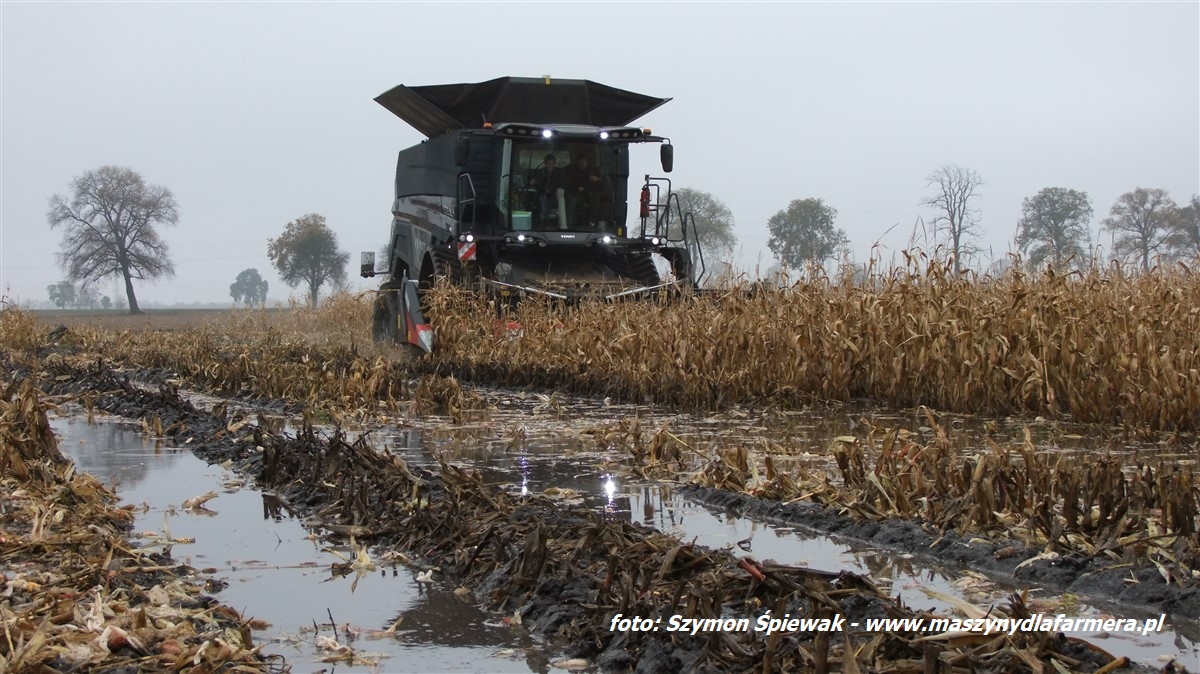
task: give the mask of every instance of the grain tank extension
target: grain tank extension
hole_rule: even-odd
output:
[[[659,146],[662,171],[671,172],[674,153],[668,139],[630,124],[670,100],[642,95],[583,80],[505,77],[479,83],[392,88],[374,100],[428,137],[398,154],[392,224],[384,268],[376,269],[375,253],[363,253],[361,275],[391,274],[376,299],[372,328],[376,339],[406,342],[430,352],[434,339],[421,310],[421,296],[439,277],[508,299],[537,293],[570,302],[583,297],[627,298],[698,285],[704,266],[690,215],[682,215],[668,179],[646,175],[640,189],[630,193],[630,150],[650,142]]]

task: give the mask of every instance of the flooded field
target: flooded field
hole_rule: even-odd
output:
[[[536,641],[505,616],[480,610],[477,600],[454,587],[419,581],[420,568],[387,561],[387,551],[370,551],[378,567],[372,572],[333,573],[332,566],[355,556],[349,546],[329,544],[321,527],[309,526],[274,495],[258,491],[249,479],[195,458],[187,446],[172,447],[146,437],[136,426],[103,416],[94,425],[77,415],[53,420],[61,448],[85,470],[116,486],[121,499],[139,506],[136,526],[146,545],[155,545],[162,533],[196,542],[173,545],[171,556],[211,575],[222,601],[269,625],[256,636],[301,672],[336,666],[336,671],[553,671],[560,665],[582,667]],[[985,607],[1022,588],[1014,581],[941,565],[927,555],[865,545],[860,541],[831,538],[800,526],[705,506],[681,496],[677,479],[708,459],[711,445],[734,437],[754,447],[765,442],[810,468],[829,464],[828,443],[862,423],[911,422],[917,415],[888,415],[864,407],[797,413],[733,411],[719,416],[668,415],[635,406],[594,400],[490,390],[481,393],[482,403],[463,420],[422,414],[368,429],[372,444],[415,465],[435,466],[439,458],[477,469],[485,481],[516,495],[535,493],[584,504],[611,518],[637,523],[698,544],[764,560],[834,572],[849,571],[868,576],[909,606],[948,610],[950,596]],[[1170,618],[1163,633],[1146,635],[1080,634],[1115,655],[1158,668],[1171,659],[1200,669],[1200,628],[1192,621]],[[664,428],[692,451],[674,475],[663,475],[631,462],[622,437],[639,430],[648,434]],[[1074,596],[1056,596],[1031,588],[1040,612],[1146,618],[1149,613]],[[1115,442],[1072,427],[1034,422],[1037,434],[1060,451],[1084,456],[1099,443]],[[956,439],[969,452],[982,435],[1018,437],[1021,423],[950,422],[963,426]],[[201,508],[184,508],[184,501],[216,492]],[[346,652],[333,650],[335,644],[353,649],[353,658],[323,663]],[[1131,452],[1172,451],[1128,442]],[[211,404],[215,399],[192,395],[197,404]]]
[[[166,531],[171,537],[195,542],[172,545],[172,557],[211,576],[221,601],[268,625],[257,637],[272,644],[268,651],[282,654],[297,672],[320,670],[323,659],[335,655],[321,635],[353,647],[358,662],[336,661],[337,671],[376,671],[515,672],[544,671],[548,663],[524,633],[503,624],[448,589],[417,582],[417,570],[393,563],[371,573],[332,574],[329,565],[354,553],[328,543],[271,494],[262,493],[231,472],[197,459],[187,448],[171,447],[145,436],[127,422],[108,417],[93,425],[76,416],[52,421],[62,449],[82,469],[115,486],[123,501],[139,506],[135,529],[148,547]],[[216,491],[218,495],[197,508],[183,508],[184,501]]]
[[[4,535],[19,536],[20,576],[4,578],[19,637],[0,650],[38,638],[40,661],[135,663],[172,671],[186,660],[226,663],[229,656],[270,672],[279,662],[260,658],[251,641],[300,670],[642,671],[1139,672],[1200,671],[1200,482],[1197,276],[1187,269],[1131,275],[1116,267],[1067,276],[1013,271],[998,277],[965,278],[924,254],[862,282],[817,276],[790,286],[652,302],[568,306],[526,301],[519,306],[520,339],[495,334],[495,307],[449,287],[434,287],[427,298],[439,348],[415,359],[395,345],[371,343],[372,296],[341,294],[320,306],[279,316],[235,311],[219,323],[127,332],[79,324],[52,328],[17,310],[0,314],[1,359],[12,376],[0,406],[1,460],[13,468]],[[187,597],[193,636],[156,624],[144,650],[111,629],[149,629],[144,613],[168,602],[152,586],[179,569],[108,543],[58,500],[62,486],[93,496],[85,512],[106,526],[132,517],[61,462],[44,418],[56,408],[65,451],[113,482],[134,506],[139,543],[204,571],[229,627],[201,624],[208,609]],[[608,622],[618,616],[696,619],[712,630],[613,632]],[[729,626],[767,613],[807,617],[810,626],[781,632]],[[73,612],[98,585],[121,587],[111,616]],[[948,625],[963,618],[1015,625],[1004,634]],[[1057,621],[1088,616],[1128,626],[1059,627]],[[71,545],[47,563],[46,529]],[[78,569],[66,595],[51,567]],[[836,616],[847,621],[839,635],[821,627]]]

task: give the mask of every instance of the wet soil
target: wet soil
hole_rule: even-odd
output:
[[[117,497],[92,476],[81,472],[63,456],[46,416],[47,406],[30,386],[5,387],[0,402],[0,554],[0,618],[5,630],[0,646],[0,672],[92,671],[97,672],[178,672],[186,663],[195,671],[237,670],[243,672],[282,671],[278,657],[262,656],[254,646],[250,624],[236,611],[209,596],[214,588],[192,570],[157,550],[129,545],[129,530],[134,518],[131,507],[116,507]]]
[[[139,427],[120,417],[98,416],[90,423],[68,406],[60,411],[67,416],[50,421],[64,453],[73,458],[78,469],[116,487],[119,498],[135,507],[134,532],[143,548],[157,546],[162,529],[184,543],[173,544],[172,557],[208,577],[211,590],[224,604],[237,607],[256,623],[255,640],[270,653],[283,656],[297,673],[333,666],[340,672],[405,671],[441,672],[460,671],[519,672],[544,671],[551,658],[522,631],[499,623],[494,615],[478,608],[473,600],[446,587],[416,582],[417,569],[375,558],[377,569],[335,573],[330,564],[355,555],[351,549],[321,536],[275,495],[255,490],[232,471],[200,461],[189,449],[143,435]],[[331,664],[330,639],[353,650],[353,665],[345,657]],[[213,497],[200,508],[184,508],[182,502],[206,492]]]
[[[329,533],[370,538],[378,544],[404,550],[442,581],[467,583],[489,605],[539,633],[562,639],[571,655],[590,659],[606,670],[667,671],[724,671],[775,665],[810,666],[812,657],[831,658],[830,643],[790,640],[783,644],[720,634],[690,636],[608,632],[606,618],[614,614],[654,616],[682,613],[695,616],[750,615],[767,608],[817,615],[833,609],[852,620],[908,614],[861,576],[740,561],[728,553],[689,545],[626,523],[607,520],[590,509],[565,506],[541,498],[511,499],[452,466],[443,465],[439,474],[375,453],[360,442],[350,442],[337,431],[323,439],[307,423],[294,438],[278,435],[247,419],[202,413],[181,399],[169,385],[149,392],[102,368],[89,373],[75,372],[51,386],[60,392],[89,392],[96,407],[131,418],[157,417],[164,434],[186,444],[209,462],[230,461],[237,471],[256,477],[262,486],[275,488],[295,509],[322,520]],[[1050,649],[1072,659],[1081,672],[1094,669],[1105,662],[1059,639],[1043,637],[1038,649]],[[891,658],[920,659],[930,657],[901,635],[889,635]],[[980,672],[991,669],[980,661]]]
[[[1048,559],[1036,559],[1041,551],[1015,540],[990,538],[986,540],[966,536],[954,531],[932,531],[918,522],[894,519],[880,521],[855,519],[836,510],[811,503],[783,503],[742,494],[685,484],[679,490],[682,495],[738,515],[799,527],[815,533],[836,535],[944,564],[955,564],[1029,586],[1105,599],[1191,619],[1200,618],[1200,589],[1166,584],[1158,568],[1150,563],[1134,558],[1118,563],[1080,553]]]

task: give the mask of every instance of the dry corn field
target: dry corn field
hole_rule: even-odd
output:
[[[318,310],[296,310],[284,321],[266,321],[253,311],[235,312],[230,320],[186,332],[117,333],[74,329],[81,346],[131,366],[171,368],[231,392],[250,388],[256,395],[292,398],[330,407],[365,408],[389,407],[407,395],[405,382],[412,373],[455,372],[462,378],[525,386],[556,387],[578,392],[650,401],[679,409],[714,408],[736,402],[799,406],[815,400],[869,399],[889,407],[920,407],[984,416],[1034,415],[1157,431],[1200,430],[1200,277],[1181,268],[1130,277],[1112,269],[1065,276],[1011,274],[994,280],[955,279],[935,263],[922,272],[896,272],[862,284],[841,284],[824,278],[778,289],[685,298],[676,301],[588,304],[566,309],[528,300],[515,311],[524,331],[520,339],[496,333],[496,308],[455,288],[438,288],[430,314],[438,345],[433,356],[410,361],[370,344],[368,295],[341,296]]]
[[[1093,270],[1083,275],[1033,277],[1019,273],[988,280],[955,279],[942,267],[933,263],[921,273],[898,271],[863,284],[839,284],[826,278],[750,295],[734,290],[721,297],[698,297],[680,302],[591,305],[556,313],[529,301],[518,311],[525,338],[496,339],[489,321],[490,309],[461,296],[443,296],[434,313],[440,362],[514,383],[567,386],[586,391],[647,398],[684,407],[715,406],[737,401],[800,403],[811,399],[846,400],[865,397],[893,407],[929,406],[935,409],[981,415],[1042,415],[1105,424],[1129,424],[1155,430],[1194,431],[1200,427],[1200,275],[1179,269],[1129,277],[1116,270]]]

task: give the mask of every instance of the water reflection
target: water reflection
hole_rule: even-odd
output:
[[[263,506],[263,519],[281,522],[286,518],[295,518],[296,516],[284,501],[274,494],[263,492],[261,494]]]
[[[319,661],[326,655],[316,644],[316,635],[331,635],[330,616],[336,621],[339,641],[358,637],[353,648],[381,658],[379,666],[337,664],[337,672],[406,671],[449,671],[546,672],[547,664],[527,637],[507,627],[487,627],[484,622],[497,617],[463,601],[446,588],[427,589],[415,582],[409,569],[401,567],[342,577],[331,573],[331,564],[341,560],[307,530],[283,501],[273,494],[233,486],[228,472],[199,460],[188,451],[158,445],[131,426],[105,422],[89,425],[81,418],[51,420],[64,454],[75,460],[78,467],[109,483],[116,482],[118,495],[123,501],[147,504],[136,510],[135,531],[158,531],[168,524],[174,537],[195,539],[193,544],[173,546],[175,560],[208,570],[227,585],[215,595],[221,601],[271,625],[254,636],[267,652],[285,655],[294,671],[313,671],[332,667]],[[185,499],[212,491],[219,492],[205,516],[178,508]],[[376,626],[389,627],[399,612],[407,617],[395,636],[380,639],[368,635]],[[354,554],[345,548],[337,550],[344,557]]]
[[[912,606],[945,612],[951,608],[921,591],[928,588],[985,606],[1002,602],[1019,587],[963,569],[929,564],[892,550],[877,550],[734,513],[711,509],[679,497],[668,484],[633,480],[621,469],[629,454],[596,440],[604,434],[580,432],[579,428],[613,428],[611,408],[600,408],[592,400],[571,421],[539,419],[533,411],[498,419],[486,426],[450,428],[433,423],[403,430],[393,443],[393,449],[411,461],[434,463],[438,457],[476,469],[486,482],[503,487],[514,495],[578,491],[579,499],[607,517],[641,524],[708,547],[729,549],[737,556],[751,551],[755,558],[830,571],[848,570],[871,578],[886,592]],[[696,462],[706,461],[713,445],[727,446],[734,442],[771,447],[778,469],[819,469],[831,466],[827,449],[833,438],[852,431],[862,437],[870,427],[907,427],[928,443],[937,433],[925,412],[883,413],[863,407],[846,413],[776,412],[768,410],[756,416],[737,414],[707,417],[657,415],[636,410],[643,433],[651,433],[669,419],[672,434],[689,444]],[[1127,452],[1166,454],[1165,448],[1122,444],[1104,430],[1036,420],[985,420],[941,414],[935,423],[950,431],[950,442],[964,451],[977,451],[989,441],[1005,444],[1023,442],[1027,424],[1038,448],[1063,455],[1065,460],[1084,460],[1100,448],[1122,447]],[[1196,622],[1168,623],[1169,630],[1157,635],[1102,644],[1110,650],[1147,663],[1165,653],[1181,659],[1196,659]],[[1104,613],[1140,618],[1140,612],[1099,602],[1090,605],[1074,604],[1059,609],[1077,617]],[[1035,589],[1032,596],[1047,602],[1061,601]]]
[[[169,469],[181,455],[190,455],[189,450],[166,446],[162,440],[145,436],[131,425],[112,423],[88,423],[82,417],[50,418],[51,428],[57,436],[60,450],[75,461],[78,470],[91,474],[108,486],[120,485],[122,492],[135,488],[154,473]]]
[[[424,589],[393,617],[389,624],[400,623],[392,639],[398,642],[415,646],[486,647],[497,651],[508,648],[521,652],[530,669],[541,672],[548,670],[549,658],[535,649],[535,644],[524,630],[508,624],[503,619],[480,611],[469,595],[460,595],[449,589],[434,585]]]
[[[937,607],[919,590],[924,586],[972,599],[976,590],[991,592],[979,602],[990,602],[1011,588],[985,580],[964,586],[965,570],[922,565],[892,551],[864,549],[786,527],[702,507],[679,497],[670,486],[631,479],[621,468],[629,454],[604,442],[605,433],[637,421],[646,439],[669,421],[671,432],[695,450],[688,457],[697,462],[707,460],[714,446],[740,442],[757,447],[766,444],[781,457],[778,466],[825,467],[831,438],[851,432],[863,436],[866,424],[882,427],[905,426],[929,441],[935,432],[922,412],[887,413],[853,405],[823,411],[734,410],[721,415],[674,415],[583,399],[564,401],[571,418],[539,412],[535,402],[510,393],[496,393],[511,398],[483,423],[455,427],[432,418],[412,420],[413,427],[381,431],[389,450],[414,463],[435,468],[440,457],[478,469],[484,480],[519,496],[568,489],[605,516],[649,526],[708,547],[729,549],[738,555],[749,549],[756,558],[829,570],[846,569],[869,576],[913,607]],[[546,659],[521,635],[456,596],[450,588],[420,586],[403,570],[392,569],[352,580],[329,577],[330,555],[313,542],[280,499],[245,489],[240,495],[223,495],[212,504],[220,516],[210,518],[178,517],[170,522],[176,536],[196,536],[197,545],[175,550],[226,569],[231,585],[220,598],[276,624],[275,634],[294,634],[331,611],[339,623],[385,628],[403,617],[396,634],[368,648],[388,652],[396,669],[518,671],[547,671]],[[137,527],[152,530],[162,525],[165,507],[213,488],[212,468],[195,461],[187,451],[157,445],[134,428],[55,419],[65,450],[84,470],[120,484],[123,499],[149,499],[154,508]],[[986,437],[1002,443],[1022,439],[1027,422],[1039,447],[1082,459],[1095,449],[1114,447],[1122,451],[1165,451],[1112,440],[1101,432],[1034,420],[986,421],[941,414],[938,421],[964,451],[981,448]],[[1102,645],[1144,661],[1165,652],[1184,658],[1196,655],[1196,625],[1174,626],[1154,641]],[[1127,608],[1096,606],[1119,615],[1133,615]],[[304,657],[313,655],[308,641],[296,647]]]

